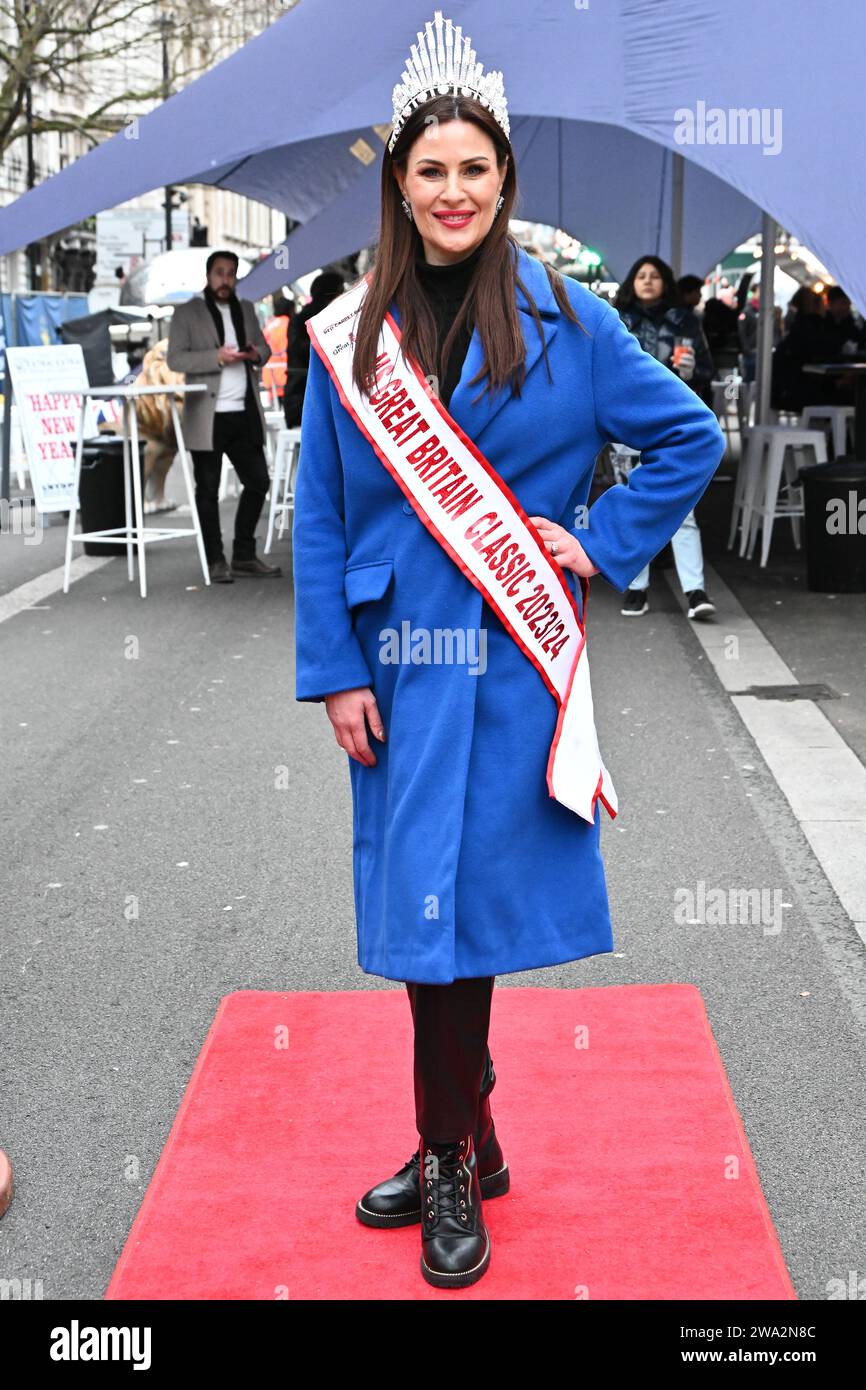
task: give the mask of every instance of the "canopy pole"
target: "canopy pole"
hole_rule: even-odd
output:
[[[0,502],[9,502],[10,498],[11,421],[12,415],[12,385],[8,365],[4,365],[4,374],[2,386],[4,403],[4,410],[2,432],[2,442],[0,442]]]
[[[673,153],[672,158],[671,242],[671,265],[675,281],[679,279],[683,273],[682,265],[683,251],[684,173],[684,157],[678,153]]]
[[[770,424],[770,409],[772,373],[774,289],[775,249],[778,227],[775,218],[764,212],[761,232],[762,246],[756,376],[757,383],[755,420],[758,425]]]
[[[162,57],[162,96],[163,102],[167,101],[171,95],[170,86],[170,68],[168,46],[168,35],[174,24],[174,19],[164,12],[159,15],[158,23],[161,35]],[[173,230],[172,220],[174,187],[167,184],[164,188],[165,246],[165,252],[173,251]]]

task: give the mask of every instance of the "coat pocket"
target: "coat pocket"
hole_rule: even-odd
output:
[[[376,600],[384,596],[392,577],[394,564],[393,559],[380,560],[347,566],[344,581],[346,601],[349,608],[365,602]]]

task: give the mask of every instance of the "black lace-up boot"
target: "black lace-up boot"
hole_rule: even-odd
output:
[[[421,1204],[419,1200],[420,1150],[416,1149],[414,1153],[394,1176],[372,1187],[356,1204],[356,1216],[363,1224],[378,1228],[396,1228],[421,1223]],[[489,1096],[496,1082],[492,1061],[488,1051],[483,1074],[474,1142],[477,1159],[477,1168],[482,1198],[488,1199],[507,1193],[510,1185],[509,1172],[496,1136],[490,1109]]]
[[[420,1264],[423,1277],[431,1285],[444,1288],[462,1288],[475,1283],[483,1276],[490,1262],[491,1241],[484,1219],[473,1136],[469,1135],[454,1145],[439,1145],[422,1141],[423,1166],[420,1176],[420,1191],[422,1199],[422,1250]]]

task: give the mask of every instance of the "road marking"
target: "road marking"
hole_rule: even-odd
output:
[[[759,627],[751,619],[718,574],[708,567],[705,579],[718,611],[715,623],[692,622],[694,632],[789,805],[824,872],[861,939],[866,943],[866,792],[866,769],[814,700],[775,700],[733,693],[754,685],[800,684]],[[673,570],[664,574],[679,602],[684,602]]]
[[[64,566],[60,566],[23,584],[0,597],[0,624],[23,611],[38,605],[40,601],[63,587]],[[70,568],[70,582],[74,582],[109,563],[114,557],[109,555],[92,557],[84,555],[73,558]]]

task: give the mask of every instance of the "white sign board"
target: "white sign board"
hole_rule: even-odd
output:
[[[97,244],[96,283],[117,281],[115,273],[118,266],[127,275],[166,249],[175,250],[189,245],[189,215],[185,210],[172,213],[172,247],[165,247],[165,214],[162,208],[138,208],[112,209],[97,214]]]
[[[25,446],[36,506],[40,512],[70,510],[74,504],[75,458],[81,407],[81,391],[89,385],[81,344],[41,347],[9,347],[6,351],[7,363]],[[84,438],[95,432],[92,403],[88,403],[85,421]]]

